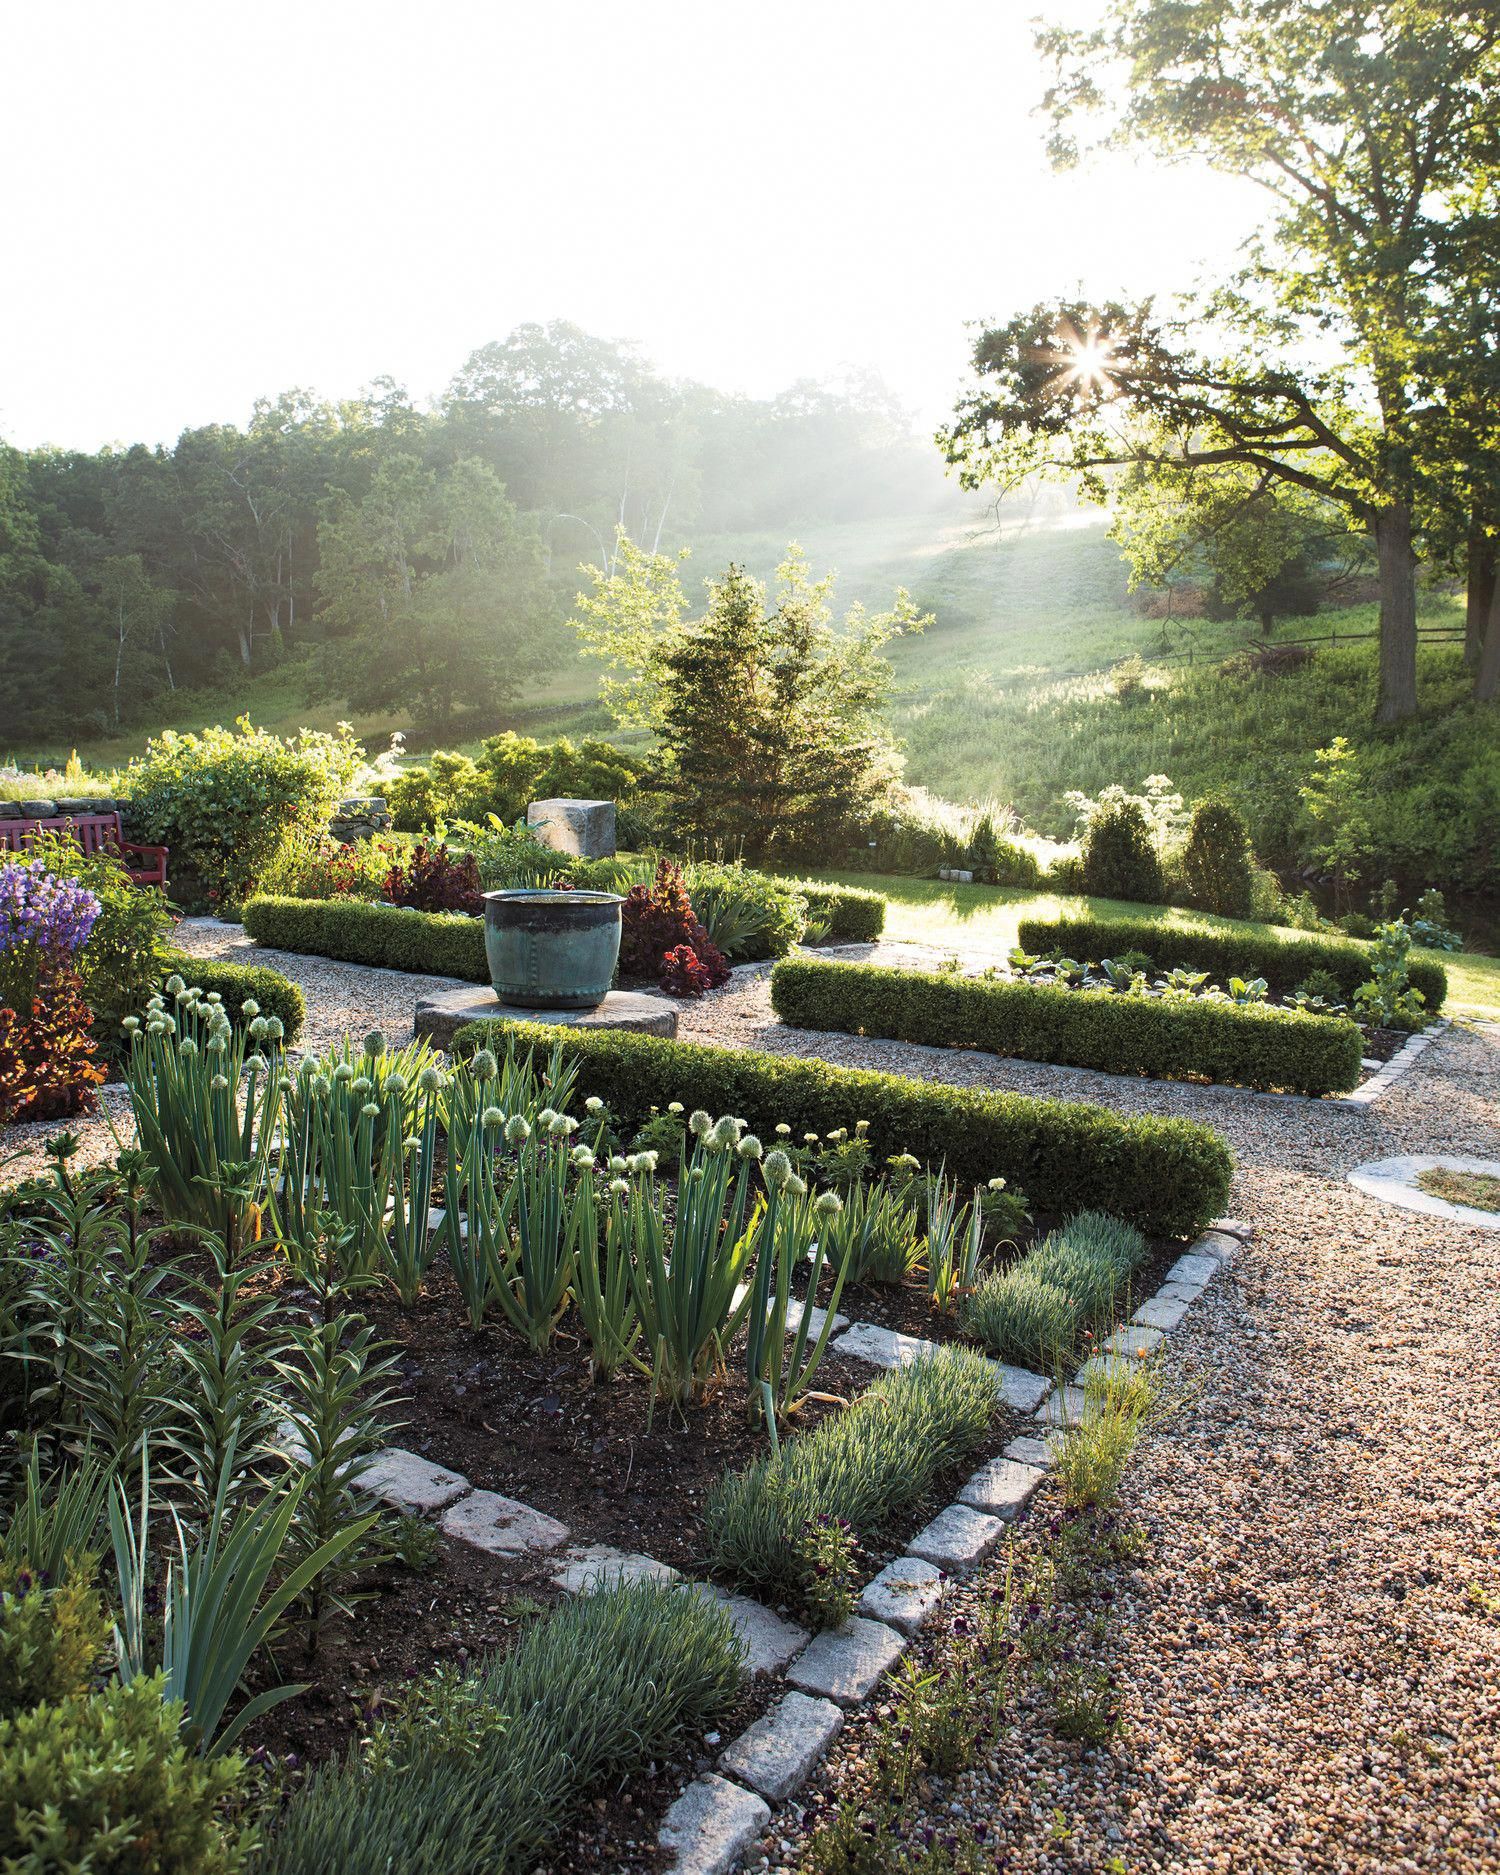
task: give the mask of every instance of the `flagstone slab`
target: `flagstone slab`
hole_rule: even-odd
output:
[[[438,1524],[444,1534],[494,1555],[511,1555],[555,1550],[569,1539],[569,1527],[519,1501],[489,1491],[475,1491],[444,1509]]]

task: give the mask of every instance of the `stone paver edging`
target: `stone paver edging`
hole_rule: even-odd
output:
[[[1360,1165],[1347,1175],[1350,1183],[1369,1196],[1396,1207],[1443,1218],[1481,1229],[1500,1230],[1500,1213],[1455,1203],[1421,1190],[1416,1181],[1421,1173],[1438,1169],[1500,1177],[1500,1161],[1465,1156],[1420,1154],[1396,1156]]]
[[[1221,1218],[1173,1267],[1160,1289],[1081,1371],[1077,1382],[1055,1390],[1045,1378],[997,1364],[997,1392],[1014,1410],[1033,1413],[1038,1432],[1011,1439],[1002,1456],[982,1464],[947,1506],[863,1590],[856,1613],[842,1627],[812,1635],[774,1610],[712,1584],[691,1581],[653,1558],[600,1545],[570,1546],[567,1526],[521,1502],[474,1488],[465,1476],[396,1446],[378,1452],[357,1480],[359,1487],[405,1513],[432,1516],[446,1534],[496,1556],[550,1552],[556,1559],[553,1582],[572,1595],[642,1578],[677,1583],[683,1592],[709,1596],[726,1609],[745,1645],[747,1673],[781,1673],[788,1689],[770,1709],[720,1752],[717,1771],[694,1777],[671,1806],[661,1826],[658,1843],[672,1857],[667,1875],[729,1875],[771,1822],[773,1804],[782,1804],[804,1785],[841,1729],[845,1712],[868,1701],[941,1601],[949,1581],[977,1569],[1022,1514],[1053,1461],[1061,1429],[1082,1417],[1085,1380],[1101,1360],[1125,1362],[1149,1355],[1250,1235],[1248,1225]],[[938,1345],[854,1322],[834,1344],[877,1367],[899,1367]],[[1142,1320],[1153,1308],[1174,1318],[1163,1327]]]

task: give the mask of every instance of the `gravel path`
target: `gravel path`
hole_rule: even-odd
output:
[[[1130,1084],[1069,1070],[842,1036],[798,1037],[774,1024],[761,970],[682,1010],[683,1038],[800,1052],[967,1084],[1094,1098],[1116,1110],[1199,1116],[1227,1135],[1238,1161],[1232,1208],[1258,1235],[1171,1342],[1170,1375],[1188,1404],[1138,1454],[1127,1481],[1126,1505],[1150,1532],[1147,1558],[1119,1579],[1108,1655],[1125,1722],[1110,1748],[1088,1752],[1026,1725],[954,1788],[934,1793],[934,1823],[951,1828],[956,1810],[990,1826],[996,1867],[1070,1875],[1101,1870],[1354,1872],[1500,1869],[1500,1235],[1384,1206],[1352,1189],[1343,1175],[1358,1162],[1405,1152],[1500,1155],[1500,1028],[1451,1029],[1374,1109],[1362,1114],[1169,1083]],[[291,974],[310,992],[309,1048],[377,1024],[404,1040],[416,996],[436,981],[256,950],[224,926],[183,926],[181,945],[203,955],[257,958]],[[795,1866],[772,1837],[763,1866]],[[108,1150],[108,1134],[90,1122],[90,1149]],[[941,953],[886,946],[920,962]]]

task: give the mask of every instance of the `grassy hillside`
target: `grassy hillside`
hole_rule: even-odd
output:
[[[1422,653],[1423,716],[1394,735],[1373,729],[1374,642],[1319,649],[1309,665],[1279,677],[1222,673],[1224,657],[1255,636],[1248,624],[1145,618],[1127,594],[1124,567],[1097,511],[1076,508],[1055,492],[1036,504],[1010,503],[998,517],[985,503],[961,501],[899,521],[805,528],[800,541],[814,569],[838,574],[837,602],[883,605],[900,585],[936,618],[928,632],[896,642],[893,726],[906,745],[909,780],[953,801],[1008,801],[1039,832],[1063,839],[1074,831],[1064,794],[1166,773],[1190,799],[1222,789],[1242,805],[1263,858],[1284,865],[1307,848],[1298,794],[1319,748],[1344,733],[1358,749],[1390,868],[1493,895],[1500,890],[1500,742],[1493,718],[1463,703],[1467,684],[1456,646],[1427,646]],[[598,671],[560,626],[548,639],[543,675],[493,721],[456,723],[442,742],[469,748],[503,726],[544,737],[613,732],[596,699]],[[160,723],[185,728],[243,713],[281,732],[346,715],[337,701],[308,702],[304,670],[290,665],[218,694],[181,694],[169,700]],[[768,578],[788,544],[779,534],[699,538],[685,572],[689,593],[735,558]],[[1279,637],[1374,630],[1374,609],[1366,606],[1283,624]],[[1110,666],[1135,651],[1155,661],[1143,695],[1122,702],[1107,678]],[[117,764],[144,743],[143,729],[80,748],[90,767]],[[410,719],[384,714],[353,719],[373,755]],[[1423,608],[1428,623],[1457,623],[1456,601],[1432,595]],[[57,760],[66,750],[0,752]]]

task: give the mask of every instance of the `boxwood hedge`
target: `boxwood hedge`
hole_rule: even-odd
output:
[[[1243,930],[1164,923],[1158,919],[1100,919],[1081,916],[1021,920],[1017,931],[1021,948],[1041,955],[1056,950],[1079,961],[1094,963],[1132,951],[1144,952],[1162,971],[1179,966],[1209,971],[1222,984],[1232,975],[1266,978],[1271,997],[1285,997],[1313,970],[1326,970],[1338,979],[1345,1000],[1371,976],[1370,950],[1364,943],[1309,933],[1278,934],[1274,928]],[[1447,977],[1442,966],[1428,957],[1413,956],[1409,968],[1411,985],[1422,992],[1429,1011],[1437,1013],[1447,994]]]
[[[264,1016],[279,1018],[283,1024],[285,1045],[291,1046],[299,1039],[307,1013],[302,987],[268,966],[210,961],[185,953],[165,950],[159,958],[159,982],[175,974],[207,993],[218,991],[228,1012],[238,1019],[240,1005],[248,998],[254,998]]]
[[[447,976],[475,982],[489,981],[482,920],[456,914],[433,914],[350,899],[303,899],[260,895],[248,901],[241,912],[245,930],[255,941],[269,947],[391,969]]]
[[[1057,985],[986,980],[824,959],[782,959],[772,973],[772,1004],[780,1018],[800,1028],[833,1030],[940,1046],[973,1046],[1024,1059],[1160,1078],[1205,1078],[1214,1082],[1317,1095],[1354,1088],[1359,1076],[1363,1037],[1348,1018],[1317,1016],[1286,1008],[1072,990]]]
[[[557,1044],[578,1066],[580,1092],[605,1098],[619,1126],[630,1129],[673,1100],[718,1114],[737,1114],[766,1139],[780,1121],[799,1134],[867,1122],[877,1159],[907,1151],[971,1184],[999,1175],[1026,1191],[1040,1209],[1061,1214],[1094,1207],[1123,1217],[1151,1235],[1186,1236],[1197,1231],[1226,1208],[1232,1165],[1228,1148],[1217,1132],[1195,1121],[1149,1116],[1126,1117],[1092,1105],[950,1086],[806,1059],[672,1041],[646,1035],[486,1020],[467,1025],[454,1037],[453,1054],[463,1058],[482,1046],[503,1050],[508,1038],[548,1049]]]
[[[809,917],[827,925],[827,940],[842,943],[867,943],[876,941],[883,933],[887,902],[882,894],[868,889],[801,879],[784,880],[801,894],[806,902]]]

